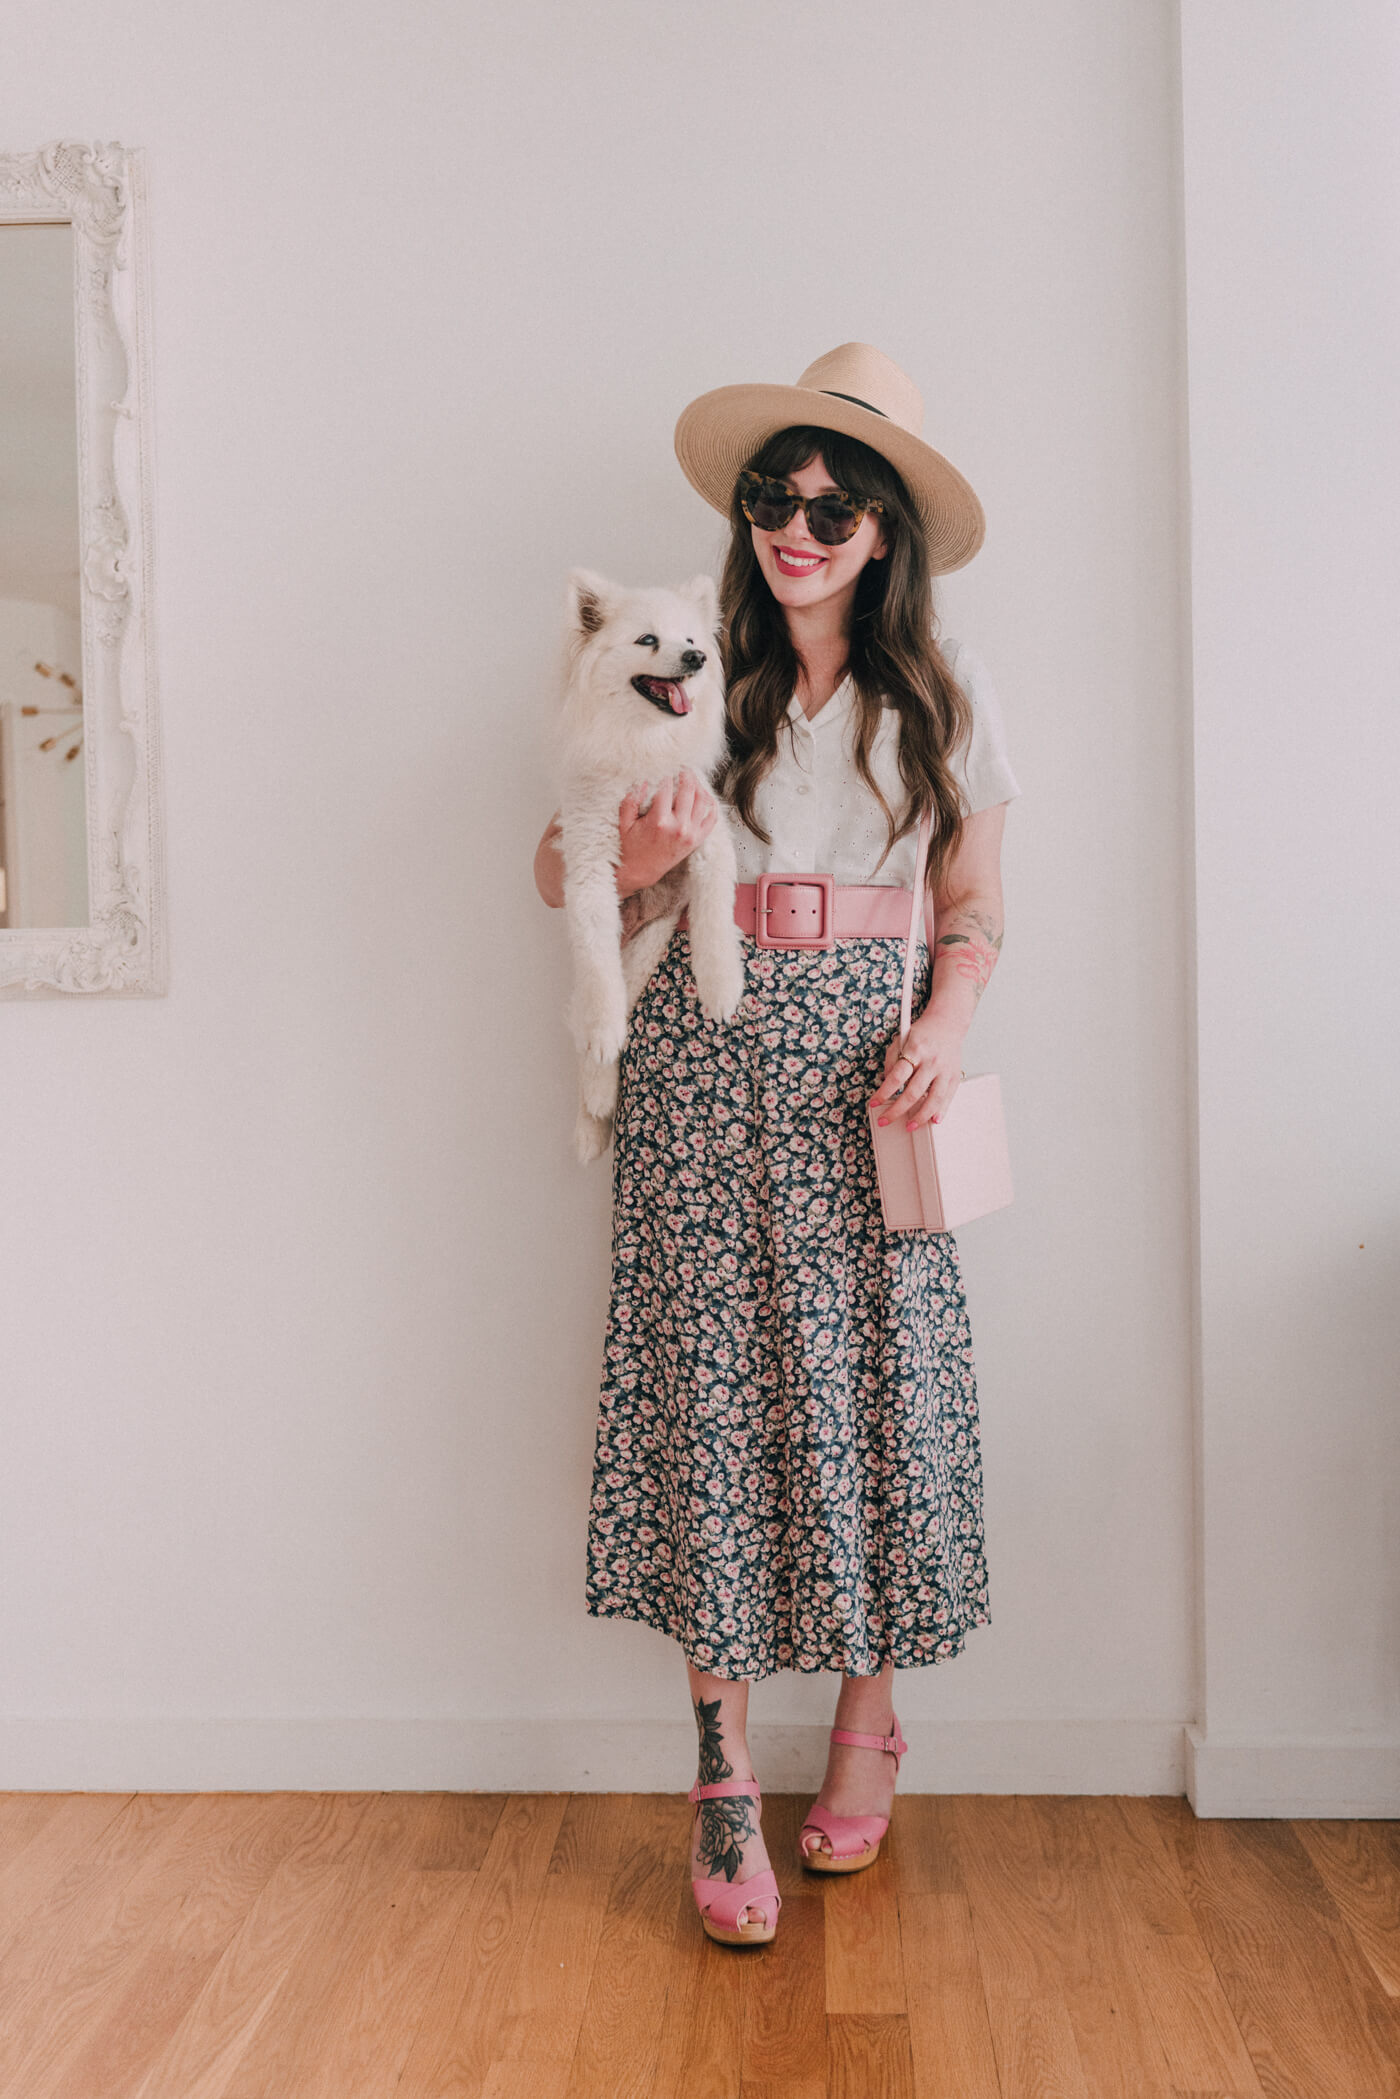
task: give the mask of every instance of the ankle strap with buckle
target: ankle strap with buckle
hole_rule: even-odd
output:
[[[908,1746],[901,1734],[896,1717],[893,1722],[894,1732],[887,1736],[854,1732],[833,1727],[830,1731],[830,1740],[839,1743],[879,1749],[899,1757],[907,1751]]]
[[[757,1780],[730,1780],[703,1784],[697,1782],[689,1791],[687,1798],[692,1803],[705,1799],[745,1795],[760,1799],[760,1789]]]

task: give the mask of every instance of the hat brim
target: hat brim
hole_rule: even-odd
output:
[[[886,458],[902,476],[923,522],[932,573],[948,573],[965,566],[979,550],[985,535],[985,517],[978,497],[961,473],[935,449],[877,411],[814,388],[768,384],[739,384],[714,389],[696,398],[682,412],[675,427],[675,454],[689,482],[706,501],[728,518],[737,474],[768,436],[789,425],[816,425],[859,439]]]

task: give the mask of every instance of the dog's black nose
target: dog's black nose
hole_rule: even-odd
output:
[[[706,660],[705,652],[695,649],[688,649],[682,652],[680,660],[685,676],[701,670]]]

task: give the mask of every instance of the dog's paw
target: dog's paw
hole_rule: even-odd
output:
[[[611,1139],[612,1129],[612,1118],[595,1116],[582,1104],[578,1110],[574,1133],[574,1150],[579,1163],[588,1164],[605,1152]]]
[[[627,1037],[627,997],[623,983],[610,981],[605,985],[593,985],[576,993],[569,1008],[568,1025],[576,1046],[585,1058],[602,1063],[617,1060]]]
[[[711,1020],[728,1021],[733,1017],[744,999],[746,985],[743,958],[741,954],[726,958],[719,968],[706,971],[704,984],[697,986],[703,1013]]]
[[[619,1066],[616,1058],[602,1062],[586,1056],[580,1063],[580,1103],[592,1116],[605,1119],[611,1118],[616,1108]]]
[[[627,1030],[625,1011],[614,1026],[610,1025],[602,1027],[585,1041],[582,1047],[585,1062],[616,1065],[625,1046]]]

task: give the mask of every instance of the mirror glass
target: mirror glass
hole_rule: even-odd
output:
[[[69,223],[0,225],[0,928],[81,926],[89,922],[79,551],[80,539],[76,402],[73,233]]]

